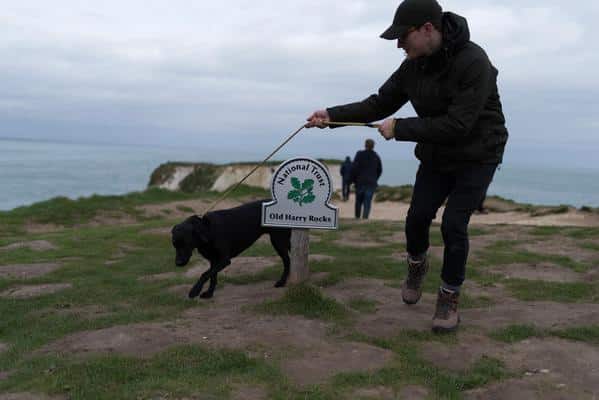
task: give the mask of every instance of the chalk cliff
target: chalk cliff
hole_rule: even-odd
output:
[[[162,188],[175,191],[180,190],[186,192],[195,192],[203,190],[209,190],[221,192],[242,180],[259,163],[234,163],[221,165],[205,163],[184,163],[170,162],[160,165],[152,174],[148,186]],[[245,185],[270,189],[271,179],[280,162],[269,162],[268,164],[261,166],[244,181]],[[319,160],[328,168],[334,192],[341,189],[340,160]]]

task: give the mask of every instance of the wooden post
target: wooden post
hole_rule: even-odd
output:
[[[290,269],[289,282],[292,284],[297,284],[306,281],[309,277],[309,267],[308,263],[309,245],[309,229],[303,228],[293,228],[291,235],[291,248]]]

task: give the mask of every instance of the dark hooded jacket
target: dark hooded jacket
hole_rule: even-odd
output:
[[[340,173],[344,182],[350,182],[351,180],[352,162],[348,156],[342,164],[340,168]]]
[[[357,189],[367,188],[376,189],[377,187],[377,182],[382,173],[382,163],[380,158],[374,150],[370,149],[366,149],[357,152],[354,158],[351,169],[351,180],[355,185]]]
[[[327,109],[331,120],[341,122],[373,122],[392,115],[409,100],[419,117],[396,119],[395,140],[418,142],[414,153],[421,162],[443,170],[450,170],[461,166],[484,163],[501,163],[508,134],[497,87],[497,71],[491,63],[483,49],[471,41],[466,18],[446,11],[443,15],[442,30],[443,42],[440,50],[430,56],[412,60],[406,59],[376,93],[360,102],[338,106]]]

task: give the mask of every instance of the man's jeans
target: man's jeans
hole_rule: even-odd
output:
[[[421,164],[417,173],[410,206],[406,220],[405,230],[407,242],[407,250],[410,255],[415,256],[425,253],[429,247],[429,228],[439,208],[447,198],[441,229],[445,247],[442,272],[442,278],[445,283],[455,286],[459,286],[463,283],[465,276],[465,268],[469,249],[468,226],[471,215],[475,211],[492,180],[497,164],[481,164],[449,172],[442,172]]]
[[[371,207],[372,199],[375,191],[375,187],[357,187],[356,190],[355,213],[355,218],[360,218],[361,214],[364,219],[368,219]],[[363,205],[363,213],[361,212]]]

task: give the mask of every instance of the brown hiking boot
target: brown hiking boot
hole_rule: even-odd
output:
[[[459,292],[448,292],[439,288],[435,314],[433,318],[432,328],[433,332],[440,333],[452,332],[457,328],[460,321],[460,318],[457,309],[459,297]]]
[[[408,256],[407,260],[408,266],[408,275],[402,286],[402,299],[407,304],[416,304],[420,299],[422,292],[422,283],[429,267],[428,259],[426,255],[422,261],[414,261]]]

